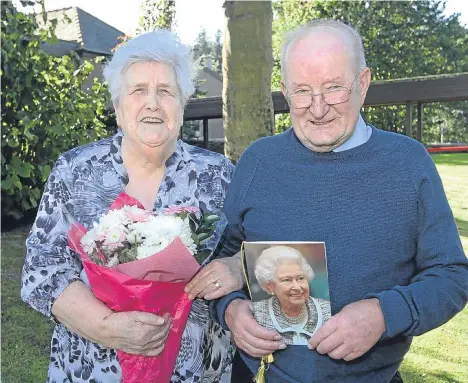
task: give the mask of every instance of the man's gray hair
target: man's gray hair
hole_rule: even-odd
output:
[[[328,19],[317,19],[292,31],[287,34],[283,42],[281,54],[281,73],[284,80],[285,78],[285,71],[287,55],[290,47],[297,41],[309,35],[311,32],[323,30],[334,30],[334,32],[341,32],[349,40],[351,49],[355,56],[356,62],[356,67],[359,72],[367,66],[362,39],[359,33],[354,28],[339,21]]]
[[[260,255],[257,259],[255,265],[254,273],[261,287],[265,290],[265,285],[273,280],[278,266],[284,264],[296,263],[301,267],[308,281],[311,281],[315,276],[314,272],[309,264],[300,251],[294,248],[287,246],[273,246],[262,251]]]
[[[113,103],[118,105],[122,89],[125,73],[131,65],[140,62],[157,62],[168,65],[174,70],[178,87],[181,95],[181,101],[184,106],[195,90],[194,81],[197,71],[197,66],[192,59],[191,51],[189,47],[181,43],[178,37],[171,31],[162,29],[142,34],[130,40],[118,48],[104,70],[104,76],[108,83]]]

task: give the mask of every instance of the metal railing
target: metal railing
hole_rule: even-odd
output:
[[[364,105],[365,106],[406,105],[406,116],[405,133],[413,137],[413,127],[412,123],[415,104],[417,111],[417,123],[416,138],[421,141],[423,128],[423,104],[427,103],[468,100],[468,73],[419,77],[372,82],[369,88]],[[208,123],[209,119],[223,118],[222,111],[222,96],[194,99],[190,100],[187,105],[184,116],[185,121],[201,120],[203,125],[203,147],[207,148],[209,144],[209,128]],[[274,114],[289,113],[289,107],[282,93],[276,90],[272,95],[274,110]]]

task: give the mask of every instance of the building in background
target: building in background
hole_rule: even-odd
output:
[[[55,32],[58,39],[57,44],[44,44],[43,49],[54,56],[60,56],[68,54],[72,51],[77,53],[81,61],[93,59],[100,56],[110,58],[116,45],[120,44],[124,33],[106,23],[78,7],[70,7],[47,12],[47,21],[57,19],[57,26]],[[220,97],[222,93],[222,78],[212,67],[212,62],[211,58],[205,58],[205,68],[200,70],[197,77],[198,87],[203,97]],[[194,144],[203,144],[203,129],[201,121],[193,121],[184,125],[182,138]],[[209,124],[209,142],[218,146],[224,142],[223,119],[210,119]],[[85,87],[91,86],[93,77],[97,77],[103,82],[103,68],[105,61],[96,65]],[[42,15],[37,15],[36,18],[39,24],[43,25]]]

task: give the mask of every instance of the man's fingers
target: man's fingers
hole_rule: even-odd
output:
[[[245,324],[245,328],[246,332],[253,336],[253,337],[270,341],[281,340],[282,338],[276,331],[268,329],[264,327],[259,325],[255,320],[250,320],[246,323]]]
[[[329,336],[335,332],[337,328],[336,322],[333,317],[332,317],[309,339],[309,346],[307,346],[311,349],[314,349],[323,341]]]
[[[347,361],[351,361],[360,357],[365,353],[359,352],[352,352],[350,353],[344,357],[343,356],[343,360]]]
[[[233,338],[236,344],[250,355],[257,357],[267,355],[280,349],[286,348],[286,346],[281,340],[281,335],[279,340],[270,340],[258,338],[248,332],[244,329],[240,336]]]
[[[333,359],[342,359],[346,356],[350,354],[350,350],[348,346],[344,344],[342,344],[337,347],[329,352],[327,352],[328,356],[332,358]],[[318,347],[317,350],[318,352]]]
[[[344,343],[344,341],[341,337],[337,335],[337,332],[334,332],[318,344],[315,348],[318,353],[323,354],[328,354],[340,346]]]
[[[283,342],[279,341],[273,341],[256,338],[250,335],[246,335],[244,340],[244,344],[249,345],[251,349],[255,349],[259,352],[263,352],[267,354],[278,350],[279,349],[283,349],[287,347]]]

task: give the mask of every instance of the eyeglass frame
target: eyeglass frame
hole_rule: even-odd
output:
[[[286,99],[290,108],[297,109],[305,109],[310,107],[313,103],[313,98],[316,96],[321,96],[324,103],[331,106],[334,105],[338,105],[349,101],[350,95],[352,91],[355,82],[361,74],[362,73],[358,73],[353,80],[349,88],[341,85],[339,87],[344,89],[347,90],[348,94],[348,98],[344,101],[337,103],[331,104],[326,102],[324,98],[324,94],[329,93],[331,93],[342,90],[340,89],[336,89],[332,91],[328,91],[326,90],[323,92],[315,94],[312,94],[312,92],[307,92],[302,94],[302,95],[307,94],[310,96],[310,103],[308,106],[300,107],[294,107],[291,105],[290,98],[291,96],[288,90]]]

